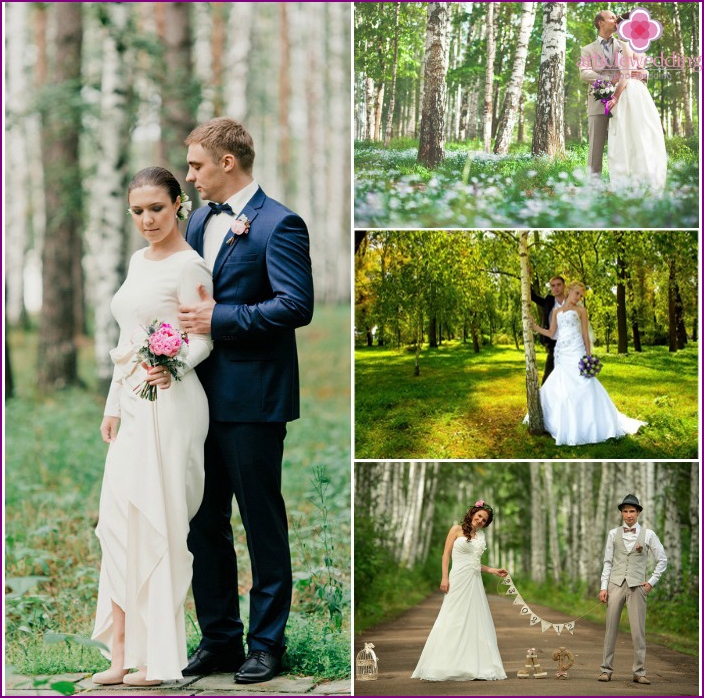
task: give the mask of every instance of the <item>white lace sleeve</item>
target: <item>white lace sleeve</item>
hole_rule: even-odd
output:
[[[199,303],[201,299],[198,290],[199,285],[203,285],[211,296],[213,292],[212,274],[203,260],[192,258],[184,267],[178,290],[179,303],[187,305]],[[184,360],[186,367],[182,373],[192,369],[208,357],[212,350],[213,346],[210,334],[189,334],[188,354]]]

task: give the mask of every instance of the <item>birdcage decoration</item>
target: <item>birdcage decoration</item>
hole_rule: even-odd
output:
[[[355,678],[359,681],[376,680],[378,675],[378,659],[374,651],[374,644],[370,643],[365,643],[364,648],[356,655],[355,670]]]

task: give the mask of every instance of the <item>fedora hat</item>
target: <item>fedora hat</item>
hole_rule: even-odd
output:
[[[629,505],[635,507],[639,512],[642,511],[642,507],[639,502],[636,496],[632,494],[627,494],[624,498],[622,502],[617,506],[620,511],[624,506]]]

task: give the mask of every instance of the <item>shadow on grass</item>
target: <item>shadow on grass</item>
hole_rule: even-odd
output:
[[[698,410],[697,376],[698,348],[695,344],[671,356],[665,347],[649,347],[640,355],[608,356],[601,381],[620,411],[649,423],[636,435],[585,446],[557,447],[550,436],[531,436],[522,422],[526,410],[524,353],[508,347],[488,347],[477,353],[459,342],[448,342],[438,350],[424,349],[421,354],[421,375],[413,376],[414,354],[386,348],[366,347],[355,352],[355,418],[356,458],[394,459],[415,458],[696,458],[698,442],[697,420]]]

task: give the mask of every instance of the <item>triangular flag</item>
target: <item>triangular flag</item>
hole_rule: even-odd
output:
[[[571,633],[569,634],[574,634],[574,632],[575,622],[569,622],[565,624],[564,624],[566,629]]]
[[[501,580],[500,584],[507,585],[511,586],[512,582],[511,578],[508,574],[506,577]]]
[[[549,622],[544,620],[541,620],[542,633],[543,632],[544,632],[553,625]]]
[[[513,605],[524,605],[524,602],[519,593],[514,600]]]
[[[507,595],[518,594],[518,592],[515,586],[511,586],[507,591],[506,593]]]
[[[531,617],[530,622],[531,625],[534,625],[541,621],[542,619],[537,616],[534,613]]]
[[[558,635],[560,635],[564,626],[564,624],[553,624],[553,627]]]
[[[521,615],[528,615],[532,613],[531,609],[526,605],[524,605],[520,611]]]

